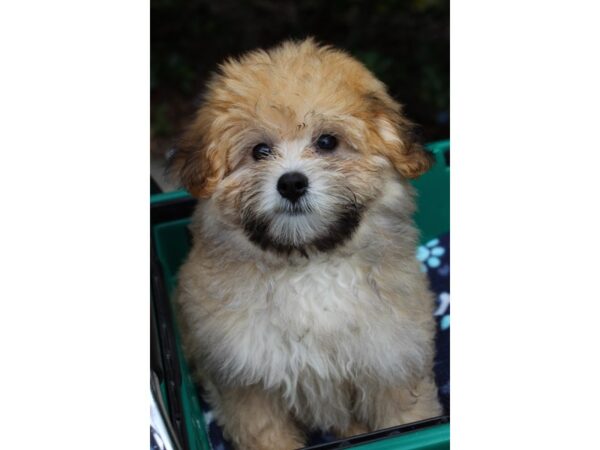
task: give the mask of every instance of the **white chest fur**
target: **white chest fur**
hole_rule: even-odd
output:
[[[319,383],[322,397],[328,386],[337,386],[346,381],[360,383],[361,378],[375,376],[384,381],[396,382],[405,378],[422,363],[423,355],[420,345],[424,335],[417,325],[410,322],[397,306],[401,299],[387,299],[381,297],[369,274],[369,269],[352,258],[339,257],[314,261],[298,266],[291,266],[247,277],[241,268],[239,279],[212,280],[211,286],[227,294],[228,300],[218,303],[217,309],[206,315],[206,308],[196,308],[197,318],[195,330],[199,342],[203,342],[213,369],[217,370],[223,379],[249,384],[260,383],[266,388],[281,389],[290,403],[294,403],[299,390],[311,389],[310,383]]]

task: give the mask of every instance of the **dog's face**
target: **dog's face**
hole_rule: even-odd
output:
[[[383,84],[358,62],[342,52],[317,45],[308,40],[301,43],[286,43],[268,52],[258,51],[225,63],[209,85],[204,101],[172,162],[184,185],[193,195],[211,200],[225,224],[243,229],[248,238],[265,249],[286,252],[296,249],[303,253],[307,250],[328,251],[348,239],[372,204],[381,196],[389,177],[413,178],[427,170],[431,163],[430,156],[410,139],[411,124],[402,115],[400,107],[387,93]]]

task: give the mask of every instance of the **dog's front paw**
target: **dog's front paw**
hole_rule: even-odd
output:
[[[427,377],[420,381],[418,385],[413,389],[405,388],[393,388],[384,390],[377,406],[378,413],[376,423],[378,429],[401,425],[427,419],[438,416],[442,413],[442,408],[437,397],[437,388],[432,378]]]
[[[370,431],[366,424],[361,423],[357,422],[352,422],[347,428],[343,429],[333,429],[334,434],[340,438],[347,438],[358,435],[366,433]]]

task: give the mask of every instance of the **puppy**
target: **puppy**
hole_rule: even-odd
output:
[[[429,418],[441,413],[432,371],[434,348],[433,297],[414,255],[419,238],[411,217],[414,211],[413,191],[407,180],[423,173],[433,164],[429,154],[411,140],[411,125],[384,87],[364,66],[343,52],[308,41],[287,42],[268,51],[256,51],[224,63],[209,84],[204,99],[171,164],[186,189],[200,199],[192,221],[193,247],[180,272],[176,302],[185,351],[227,436],[239,450],[271,450],[303,447],[305,430],[323,429],[345,436]]]

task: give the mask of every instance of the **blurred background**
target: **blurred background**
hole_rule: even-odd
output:
[[[172,146],[193,113],[207,78],[226,57],[238,55],[252,49],[270,47],[286,39],[313,36],[320,42],[345,49],[360,60],[388,85],[391,94],[403,105],[408,116],[419,125],[422,139],[426,142],[449,137],[449,0],[306,0],[302,1],[280,0],[151,0],[151,147],[153,176],[164,191],[174,188],[160,175],[166,151]]]

